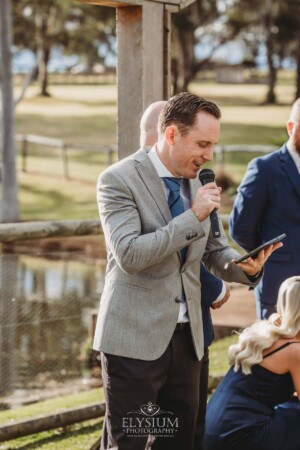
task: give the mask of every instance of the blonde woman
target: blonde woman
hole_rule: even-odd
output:
[[[267,320],[262,320],[255,323],[240,334],[238,343],[229,347],[229,360],[232,366],[223,380],[218,387],[208,404],[206,420],[205,450],[300,450],[300,291],[300,276],[295,276],[286,280],[280,287],[277,304],[277,314],[272,316]]]

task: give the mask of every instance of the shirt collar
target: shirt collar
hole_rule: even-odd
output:
[[[158,174],[158,175],[160,178],[165,177],[174,177],[174,176],[166,167],[162,162],[159,157],[157,153],[156,146],[153,146],[149,152],[148,151],[148,155]]]

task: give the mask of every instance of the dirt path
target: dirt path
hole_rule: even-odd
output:
[[[256,315],[254,294],[253,289],[251,292],[246,286],[242,286],[237,284],[232,284],[231,291],[231,295],[227,303],[223,305],[219,310],[212,311],[213,322],[215,326],[219,327],[220,326],[243,328],[249,325],[256,319]]]

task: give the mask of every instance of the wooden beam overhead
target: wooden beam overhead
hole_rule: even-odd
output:
[[[172,5],[176,6],[180,9],[182,9],[188,6],[196,0],[144,0],[143,3],[143,4],[151,2],[158,3],[162,3],[167,6],[168,5]]]
[[[91,4],[105,6],[117,8],[119,7],[136,6],[142,6],[143,2],[143,0],[77,0],[78,2]]]
[[[148,3],[162,3],[167,6],[173,6],[179,9],[174,9],[174,13],[177,10],[182,9],[188,6],[196,0],[76,0],[82,3],[86,3],[105,6],[119,8],[117,7],[138,6],[142,6]]]

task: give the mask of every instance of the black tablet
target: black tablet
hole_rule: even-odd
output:
[[[251,257],[254,259],[255,259],[260,251],[270,246],[271,245],[281,241],[286,237],[286,234],[284,233],[261,245],[255,249],[244,255],[236,260],[235,263],[239,263],[244,261],[248,258]]]

